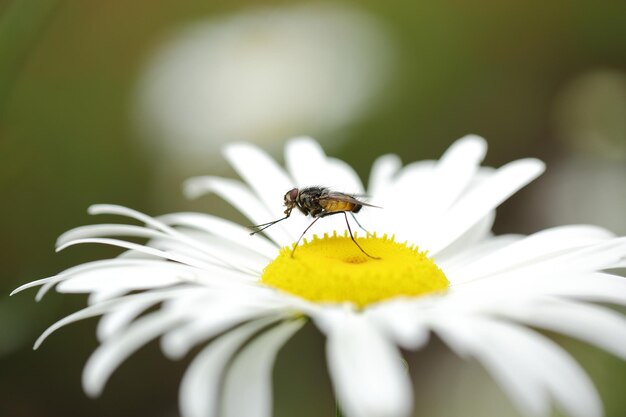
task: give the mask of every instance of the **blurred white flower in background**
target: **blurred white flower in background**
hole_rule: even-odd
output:
[[[598,69],[580,74],[567,84],[557,97],[554,110],[555,133],[567,152],[561,152],[558,159],[552,162],[550,172],[543,182],[541,191],[536,197],[542,202],[532,205],[541,208],[547,224],[588,221],[607,227],[619,233],[626,233],[626,188],[623,184],[626,180],[626,73],[608,69]]]
[[[181,29],[156,51],[148,63],[138,85],[137,115],[141,132],[151,150],[166,154],[169,162],[179,161],[183,169],[206,168],[207,160],[219,161],[217,149],[224,143],[235,140],[243,140],[279,146],[281,140],[297,134],[314,134],[321,138],[333,137],[333,133],[362,116],[380,92],[391,68],[392,54],[387,35],[376,20],[360,11],[330,4],[311,4],[271,9],[256,9],[192,24]]]
[[[575,78],[565,86],[557,98],[555,113],[556,130],[560,140],[566,144],[572,150],[605,158],[626,160],[626,72],[608,69],[597,69],[583,74]]]

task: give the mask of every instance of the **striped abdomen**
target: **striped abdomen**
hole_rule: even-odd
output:
[[[330,212],[349,211],[358,212],[362,206],[360,205],[349,202],[327,199],[329,200],[320,200],[319,203],[326,212]]]

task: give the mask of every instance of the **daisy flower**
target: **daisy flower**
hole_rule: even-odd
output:
[[[79,227],[60,236],[57,250],[84,243],[106,244],[126,249],[118,258],[81,264],[57,275],[26,284],[15,291],[40,286],[37,300],[53,287],[61,293],[89,293],[89,306],[53,324],[35,343],[35,348],[56,329],[87,317],[102,316],[96,332],[101,343],[85,365],[82,383],[87,394],[98,397],[111,373],[138,348],[158,337],[164,355],[176,360],[201,345],[181,381],[180,408],[184,417],[272,415],[272,366],[279,349],[310,319],[326,337],[327,364],[338,402],[347,417],[404,417],[413,411],[412,386],[399,349],[420,350],[434,333],[458,355],[481,363],[524,416],[547,416],[554,405],[571,417],[602,416],[602,404],[587,374],[566,351],[533,328],[544,329],[574,337],[626,359],[626,322],[620,313],[594,302],[626,305],[626,280],[606,270],[625,266],[626,238],[618,238],[602,228],[588,225],[559,226],[530,235],[492,235],[495,207],[544,172],[542,161],[524,158],[495,169],[480,166],[487,148],[484,139],[470,135],[454,143],[439,160],[416,162],[403,166],[395,154],[376,159],[366,188],[349,164],[327,156],[313,139],[299,138],[286,143],[284,169],[255,145],[231,144],[224,153],[243,181],[216,177],[192,178],[186,184],[186,193],[193,198],[211,192],[225,199],[257,225],[283,217],[283,198],[287,190],[322,184],[340,192],[369,196],[367,202],[384,208],[363,207],[357,220],[370,232],[356,237],[359,246],[379,259],[368,258],[347,235],[343,215],[320,219],[293,254],[293,244],[312,220],[296,213],[253,237],[246,227],[209,214],[175,213],[154,218],[118,205],[94,205],[91,214],[121,215],[141,224],[104,224]],[[135,243],[114,236],[146,239],[146,243]]]

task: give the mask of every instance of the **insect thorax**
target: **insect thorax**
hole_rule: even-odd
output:
[[[321,187],[308,187],[301,190],[298,196],[297,200],[298,206],[302,213],[306,215],[310,215],[316,217],[321,214],[324,210],[319,201],[320,197],[328,194],[328,189]]]

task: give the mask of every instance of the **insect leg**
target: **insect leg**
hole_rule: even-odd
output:
[[[313,221],[303,232],[296,243],[292,251],[291,256],[293,259],[295,251],[298,246],[299,243],[306,233],[321,217],[318,217],[313,220]]]
[[[285,217],[277,220],[262,224],[248,227],[253,230],[254,231],[249,234],[253,235],[260,232],[277,223],[290,217],[291,211],[291,209],[286,215]]]
[[[368,231],[368,230],[363,227],[357,219],[353,212],[350,212],[351,215],[354,220],[359,227],[361,229],[365,232],[366,232],[367,237],[372,236],[374,235]]]
[[[346,212],[345,211],[341,213],[343,213],[345,218],[347,227],[351,238],[352,240],[361,251],[367,256],[373,259],[380,259],[379,257],[375,257],[370,255],[358,244],[353,235],[349,224]]]
[[[351,228],[348,221],[347,215],[345,211],[339,211],[335,212],[330,212],[324,213],[319,217],[327,217],[331,215],[342,213],[343,213],[345,218],[347,227],[351,238],[352,240],[359,249],[367,256],[373,259],[380,259],[382,258],[372,256],[365,251],[358,243],[355,239],[352,233]]]

